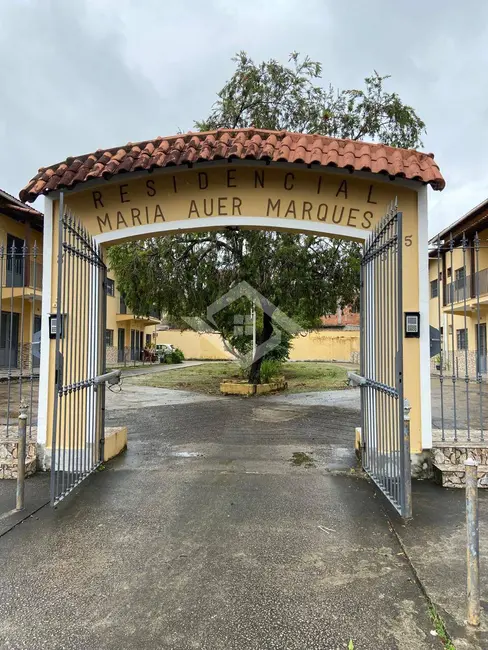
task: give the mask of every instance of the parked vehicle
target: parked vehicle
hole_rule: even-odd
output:
[[[155,350],[155,354],[160,363],[164,363],[167,356],[172,354],[175,350],[175,346],[171,344],[167,344],[163,343],[164,344],[157,344]]]

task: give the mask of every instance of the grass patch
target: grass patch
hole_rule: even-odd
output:
[[[438,636],[444,645],[445,650],[456,650],[448,633],[445,627],[444,623],[442,619],[436,611],[435,607],[431,606],[429,610],[430,617]]]
[[[294,362],[284,364],[283,368],[285,378],[288,383],[288,391],[293,393],[315,391],[342,389],[348,388],[347,368],[337,364],[330,364],[322,362]]]
[[[303,466],[307,468],[315,467],[314,461],[312,457],[308,454],[304,452],[294,452],[290,461],[292,465],[297,466]]]
[[[130,378],[131,383],[141,385],[174,389],[195,391],[211,395],[220,395],[220,382],[233,379],[242,380],[238,364],[231,362],[214,362],[200,365],[174,369],[137,377]],[[295,362],[284,364],[281,371],[288,383],[288,393],[293,393],[309,391],[317,391],[347,388],[347,368],[339,365],[316,362]]]
[[[151,374],[130,378],[130,382],[134,384],[157,387],[181,390],[187,390],[199,392],[211,395],[220,395],[220,382],[226,380],[237,378],[242,379],[239,375],[239,368],[236,363],[228,362],[217,362],[193,366],[173,369]]]

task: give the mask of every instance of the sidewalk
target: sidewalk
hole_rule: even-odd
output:
[[[8,479],[0,480],[0,537],[15,526],[35,513],[50,501],[49,485],[50,473],[39,472],[25,480],[25,509],[19,512],[15,511],[16,495],[16,485],[17,481]]]
[[[480,506],[480,561],[481,597],[483,612],[480,630],[470,635],[464,622],[466,617],[466,540],[465,517],[465,494],[464,490],[442,488],[431,482],[413,481],[413,519],[405,525],[398,519],[392,519],[393,528],[397,533],[418,576],[428,596],[435,605],[444,622],[457,650],[486,650],[488,643],[488,497],[487,491],[479,490]]]

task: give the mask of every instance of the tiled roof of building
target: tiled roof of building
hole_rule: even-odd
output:
[[[27,205],[4,190],[0,189],[0,212],[18,221],[30,223],[35,228],[38,230],[42,230],[43,220],[43,214],[31,206]]]
[[[439,239],[462,236],[463,232],[471,234],[475,232],[486,228],[488,224],[488,198],[480,203],[466,213],[441,231],[434,237],[430,239],[430,243],[434,243]]]
[[[19,213],[23,213],[42,218],[43,214],[31,206],[27,205],[20,200],[15,197],[4,190],[0,189],[0,205],[8,205],[13,209],[17,209]]]
[[[73,188],[77,184],[93,179],[107,179],[117,174],[177,166],[220,160],[244,159],[296,163],[313,166],[330,166],[351,171],[365,171],[427,183],[437,190],[443,190],[445,182],[433,155],[406,149],[400,149],[380,144],[338,139],[311,134],[302,134],[249,128],[245,129],[220,129],[216,131],[183,134],[139,142],[68,158],[64,161],[41,169],[19,194],[22,201],[32,201],[39,196],[56,190]]]

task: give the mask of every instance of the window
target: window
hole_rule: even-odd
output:
[[[439,293],[439,284],[437,279],[430,281],[431,293],[431,299],[436,298],[438,297]]]
[[[6,258],[6,281],[5,286],[10,287],[22,287],[25,283],[25,252],[24,247],[26,242],[12,235],[7,234],[7,247],[5,252]]]
[[[456,287],[458,288],[462,288],[464,287],[465,277],[465,266],[455,270],[455,277]]]
[[[468,334],[467,329],[458,329],[456,333],[457,333],[457,349],[460,350],[467,350],[468,348]]]
[[[107,278],[106,283],[106,292],[107,296],[111,296],[113,297],[115,292],[114,281],[114,280]]]
[[[147,334],[145,335],[146,339],[146,347],[149,348],[151,346],[152,340],[151,334]]]
[[[112,347],[113,345],[114,330],[108,329],[106,331],[106,346]]]
[[[452,270],[450,266],[447,270],[447,276],[449,279],[452,275]]]

